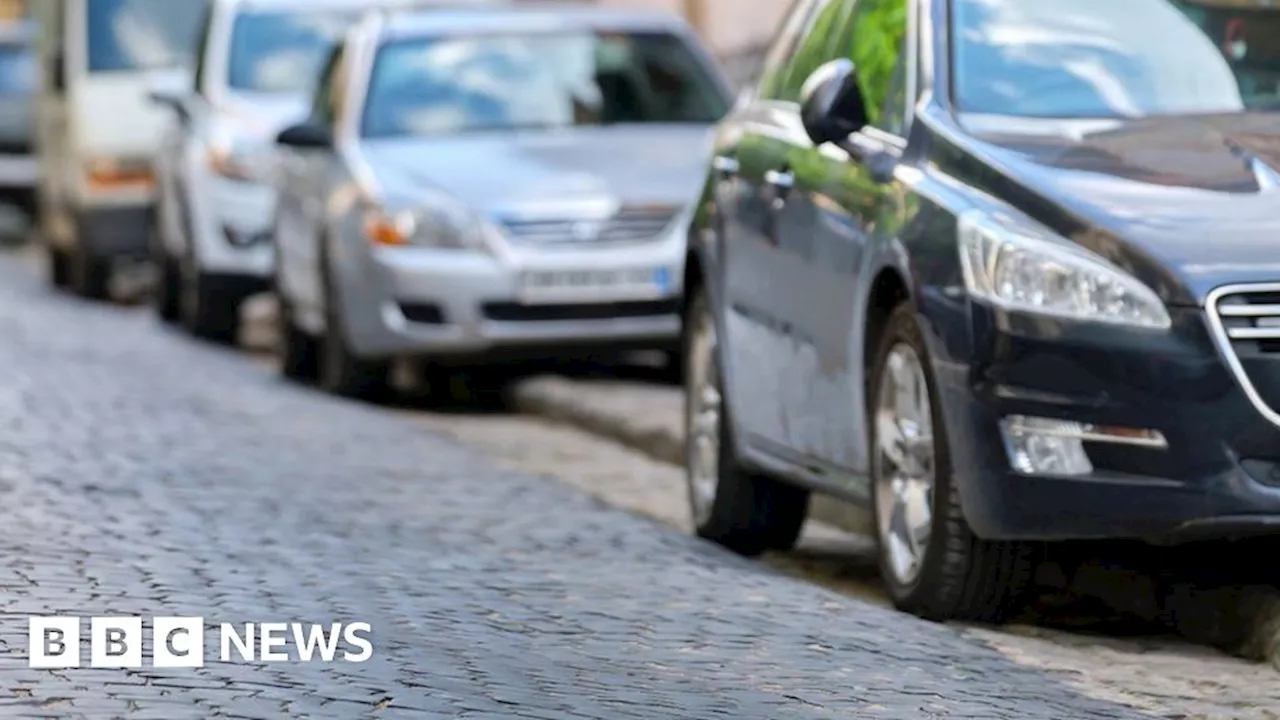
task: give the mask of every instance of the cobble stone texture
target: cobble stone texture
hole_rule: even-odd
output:
[[[0,715],[8,717],[294,717],[638,718],[933,717],[994,718],[1135,717],[1137,710],[1079,696],[1051,676],[1015,664],[954,632],[793,580],[550,482],[497,468],[477,453],[388,413],[287,385],[248,359],[164,331],[144,312],[90,305],[52,295],[15,260],[0,258],[0,559]],[[366,663],[218,663],[215,632],[208,635],[205,668],[29,670],[26,649],[27,614],[200,615],[211,628],[222,622],[370,622],[375,653]]]

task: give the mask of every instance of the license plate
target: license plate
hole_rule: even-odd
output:
[[[523,275],[522,290],[527,298],[553,298],[557,297],[574,298],[585,296],[609,295],[628,296],[632,295],[649,296],[665,294],[671,287],[671,274],[668,268],[644,268],[604,269],[557,271],[528,271]]]

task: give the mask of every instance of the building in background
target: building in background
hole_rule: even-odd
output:
[[[0,0],[0,22],[9,22],[26,17],[27,13],[27,0]]]

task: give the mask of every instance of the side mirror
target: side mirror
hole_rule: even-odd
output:
[[[329,129],[316,123],[305,122],[286,128],[277,135],[276,143],[280,145],[303,149],[308,148],[315,149],[331,147],[332,137]]]
[[[811,140],[817,145],[841,141],[863,128],[870,122],[854,65],[849,59],[837,59],[823,65],[813,72],[803,85],[800,92],[801,116],[804,127]]]
[[[166,76],[157,76],[150,79],[148,97],[151,102],[168,107],[174,111],[182,121],[186,122],[190,117],[190,109],[188,102],[191,96],[188,86],[178,79]]]

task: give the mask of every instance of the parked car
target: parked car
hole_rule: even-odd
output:
[[[1122,538],[1165,542],[1274,532],[1280,511],[1280,279],[1275,239],[1280,236],[1280,95],[1280,10],[1164,0],[803,0],[795,4],[753,95],[720,126],[686,263],[688,478],[697,533],[748,556],[794,544],[813,490],[866,508],[877,533],[884,581],[898,608],[926,617],[998,620],[1019,604],[1044,541]]]
[[[35,189],[38,179],[38,166],[33,150],[33,107],[38,76],[34,53],[35,27],[30,21],[0,24],[0,201],[20,209],[29,216],[35,213]]]
[[[439,368],[580,348],[675,347],[679,339],[679,304],[687,211],[696,197],[713,124],[726,112],[729,89],[717,66],[681,19],[667,14],[562,4],[374,13],[330,58],[309,120],[279,134],[285,148],[275,231],[284,374],[314,379],[334,394],[369,397],[385,390],[391,361],[401,358]]]
[[[36,149],[41,168],[39,190],[39,232],[49,254],[51,282],[88,298],[107,298],[113,265],[123,259],[145,259],[154,198],[152,162],[167,120],[166,113],[148,103],[147,92],[152,83],[182,83],[189,73],[199,23],[204,13],[205,0],[32,0],[31,15],[40,27],[39,52],[40,84],[36,102]]]
[[[164,141],[156,165],[158,184],[157,220],[150,250],[159,275],[154,297],[157,314],[165,321],[178,321],[195,336],[224,341],[236,340],[240,305],[248,296],[268,289],[273,266],[270,230],[276,201],[271,175],[276,133],[306,116],[315,80],[337,41],[361,16],[369,0],[212,0],[200,34],[200,55],[192,89],[155,88],[152,99],[172,109],[177,121]]]

